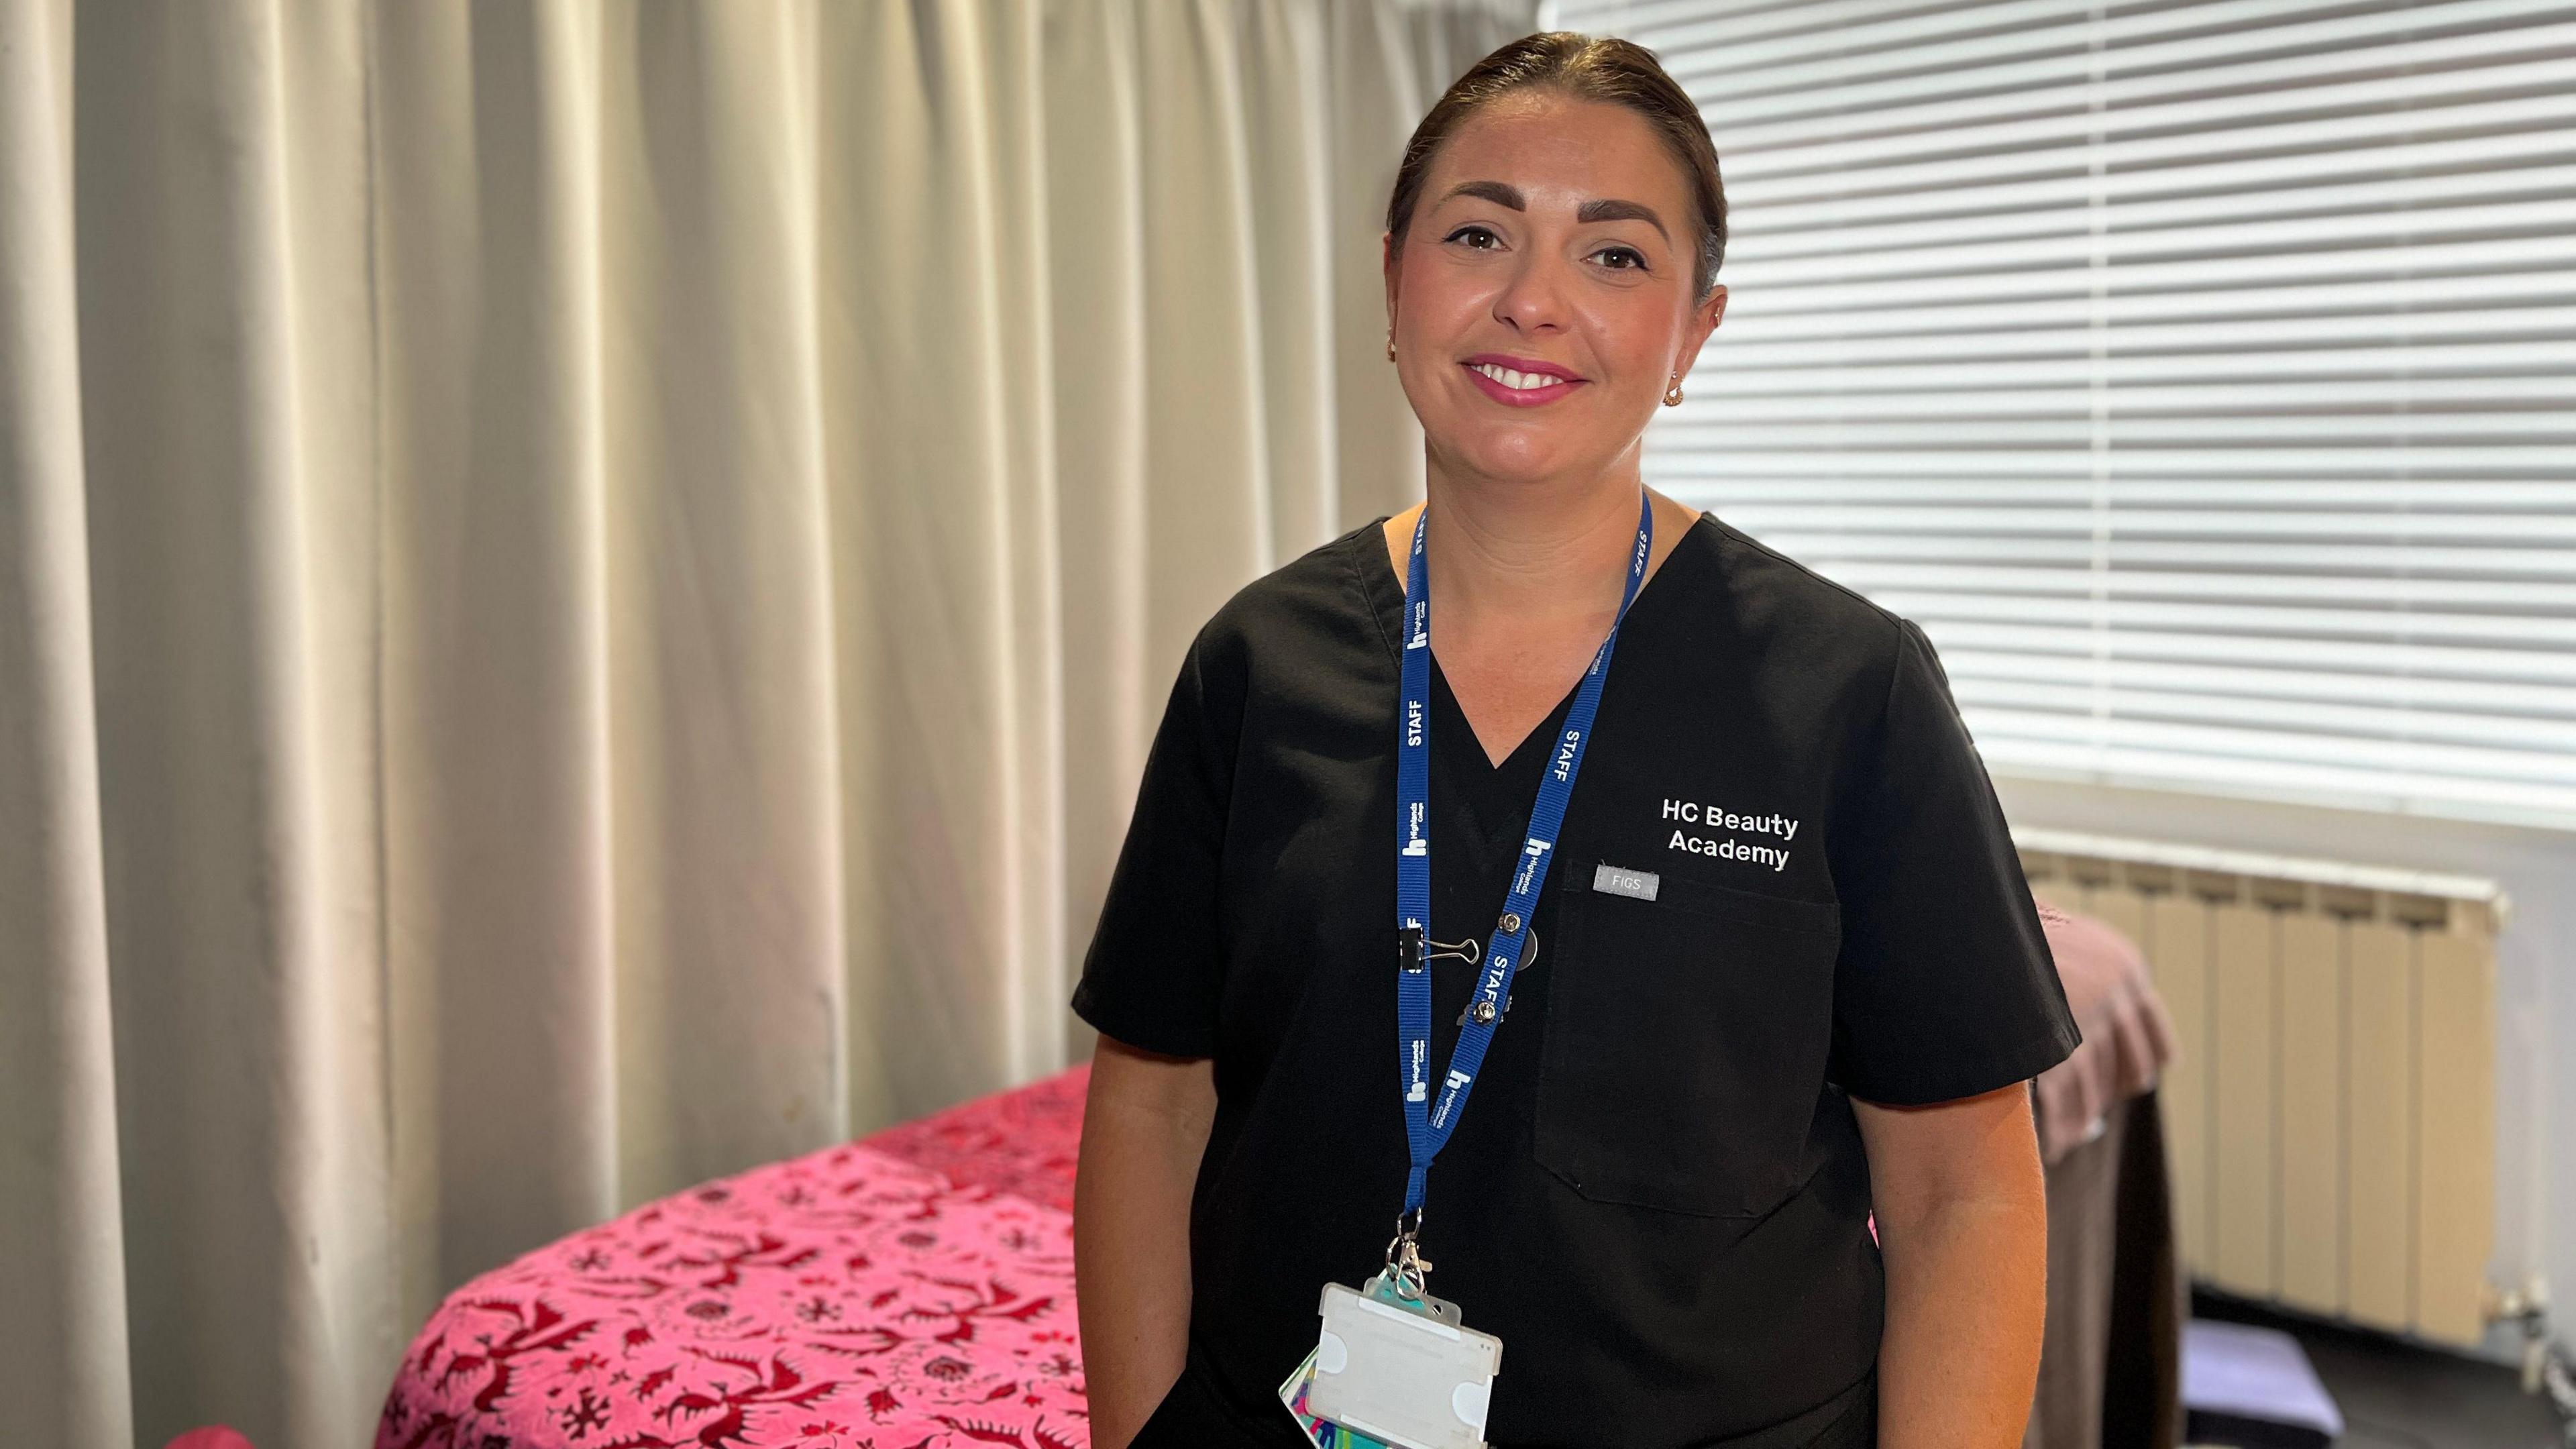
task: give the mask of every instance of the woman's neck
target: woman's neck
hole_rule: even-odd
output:
[[[1443,619],[1469,625],[1487,619],[1586,621],[1617,608],[1637,523],[1639,480],[1613,476],[1581,489],[1486,489],[1446,486],[1435,476],[1428,481],[1428,548],[1434,596]],[[1653,556],[1658,561],[1678,539],[1673,514],[1685,509],[1658,499]],[[1409,547],[1413,511],[1408,509],[1401,534]]]

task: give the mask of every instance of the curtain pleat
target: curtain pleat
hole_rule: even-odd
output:
[[[1064,1006],[1169,682],[1199,621],[1259,572],[1419,493],[1420,436],[1383,360],[1382,210],[1404,136],[1448,77],[1531,22],[1528,0],[967,0],[441,5],[0,0],[0,1384],[13,1442],[118,1445],[228,1421],[270,1449],[364,1440],[403,1342],[443,1291],[515,1254],[647,1199],[1044,1073],[1086,1048]]]
[[[132,1410],[96,712],[79,384],[70,0],[0,7],[0,1399],[22,1406],[11,1417],[32,1444],[118,1445],[131,1441]]]
[[[1078,947],[1108,884],[1115,851],[1099,847],[1123,831],[1161,701],[1139,684],[1164,657],[1147,638],[1152,605],[1147,535],[1145,356],[1146,216],[1138,202],[1144,161],[1138,93],[1142,82],[1134,5],[1062,2],[1044,7],[1041,88],[1045,133],[1082,142],[1054,147],[1044,178],[1048,229],[1044,258],[1054,389],[1053,427],[1059,477],[1122,485],[1089,487],[1056,513],[1059,557],[1081,563],[1059,571],[1063,638],[1081,642],[1062,678],[1063,707],[1056,735],[1066,762],[1060,792],[1068,850],[1060,868],[1068,903],[1058,923],[1070,952]],[[1089,1028],[1066,1013],[1063,1030],[1068,1057],[1081,1051]]]

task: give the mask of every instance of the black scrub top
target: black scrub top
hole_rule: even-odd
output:
[[[1916,627],[1709,516],[1691,526],[1629,606],[1533,924],[1538,936],[1458,1128],[1430,1171],[1421,1241],[1432,1289],[1504,1343],[1486,1430],[1494,1446],[1801,1445],[1858,1422],[1872,1393],[1884,1298],[1866,1162],[1850,1101],[1930,1104],[2022,1082],[2067,1056],[2078,1040],[2001,811],[1929,643]],[[1380,518],[1240,589],[1196,635],[1168,700],[1072,1007],[1105,1036],[1152,1052],[1212,1059],[1218,1105],[1192,1197],[1190,1365],[1138,1444],[1305,1444],[1275,1391],[1317,1341],[1322,1285],[1361,1282],[1381,1266],[1408,1174],[1397,1043],[1394,835],[1402,600]],[[1431,702],[1432,940],[1483,944],[1500,909],[1543,766],[1575,691],[1495,767],[1438,669],[1435,619]],[[1475,972],[1464,958],[1434,956],[1433,1076],[1444,1070]]]

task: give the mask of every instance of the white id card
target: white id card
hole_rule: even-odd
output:
[[[1499,1338],[1382,1302],[1335,1282],[1324,1287],[1320,1306],[1323,1322],[1307,1406],[1310,1413],[1403,1449],[1481,1449],[1492,1383],[1502,1347]]]

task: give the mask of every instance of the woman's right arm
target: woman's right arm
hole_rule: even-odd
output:
[[[1074,1242],[1079,1318],[1093,1449],[1125,1449],[1175,1382],[1184,1365],[1190,1310],[1189,1207],[1215,1108],[1212,1061],[1144,1052],[1103,1035],[1097,1039],[1080,1141],[1075,1189]]]

